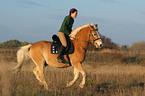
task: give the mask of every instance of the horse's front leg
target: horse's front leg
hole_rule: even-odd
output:
[[[75,67],[74,69],[74,79],[70,82],[67,83],[67,87],[71,86],[71,84],[72,86],[74,82],[78,79],[79,75],[79,69],[78,71]]]
[[[79,86],[82,88],[83,88],[85,84],[86,74],[86,73],[80,62],[76,63],[72,63],[73,68],[74,66],[74,71],[75,75],[73,80],[66,85],[68,86],[70,86],[78,79],[79,75],[79,71],[81,73],[83,78],[82,77],[82,81]]]
[[[82,88],[84,87],[86,78],[86,73],[83,69],[83,71],[81,71],[82,77],[83,75],[82,81],[79,86]]]

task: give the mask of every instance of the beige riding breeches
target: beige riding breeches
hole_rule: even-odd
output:
[[[60,40],[62,44],[62,45],[66,47],[67,45],[67,43],[64,33],[60,32],[58,32],[58,35]]]

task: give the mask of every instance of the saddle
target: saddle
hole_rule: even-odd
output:
[[[58,36],[57,35],[53,35],[52,38],[53,41],[51,45],[51,53],[54,54],[58,54],[61,46],[62,46],[61,42]],[[64,36],[66,37],[67,44],[66,51],[65,49],[64,55],[71,54],[74,52],[74,46],[69,37],[68,36]]]

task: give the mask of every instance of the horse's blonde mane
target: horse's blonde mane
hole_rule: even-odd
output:
[[[76,34],[81,30],[87,27],[92,26],[96,26],[93,24],[87,24],[82,26],[81,26],[75,29],[71,32],[70,37],[71,39],[75,38]]]
[[[76,34],[81,30],[89,26],[90,26],[90,24],[86,24],[86,25],[81,26],[75,29],[71,32],[70,37],[71,39],[75,38]]]

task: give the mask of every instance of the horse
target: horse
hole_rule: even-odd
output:
[[[43,85],[46,90],[48,90],[48,86],[45,80],[44,72],[44,68],[47,66],[50,66],[60,68],[66,68],[72,66],[73,66],[74,70],[74,76],[73,80],[67,83],[66,86],[67,87],[71,86],[78,78],[80,72],[82,75],[82,80],[79,86],[82,88],[84,87],[85,83],[86,76],[86,72],[84,68],[83,69],[82,64],[85,59],[86,52],[88,48],[88,44],[91,43],[97,47],[95,48],[99,48],[103,47],[103,43],[101,39],[100,35],[98,31],[98,27],[97,24],[88,24],[77,28],[71,32],[70,37],[72,42],[74,46],[74,53],[68,55],[70,59],[71,65],[57,62],[57,54],[51,54],[51,47],[52,41],[39,41],[33,44],[26,45],[20,48],[17,52],[17,62],[18,64],[13,68],[14,72],[19,72],[25,60],[26,60],[29,58],[31,58],[33,62],[34,62],[36,66],[33,70],[33,72],[38,80],[39,80],[40,84]],[[64,58],[67,60],[67,56],[65,54]]]

